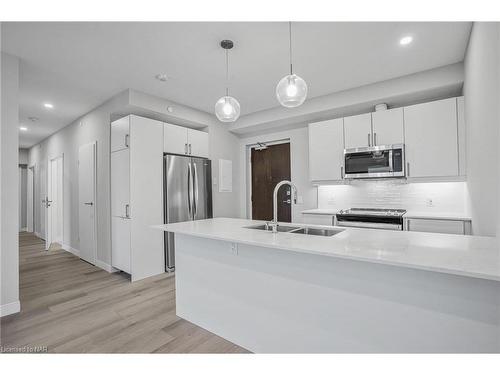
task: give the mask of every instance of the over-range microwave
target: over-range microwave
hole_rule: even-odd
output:
[[[353,148],[344,150],[344,178],[348,179],[367,178],[384,178],[405,177],[405,167],[404,144],[395,144],[393,145],[387,145],[367,147]]]

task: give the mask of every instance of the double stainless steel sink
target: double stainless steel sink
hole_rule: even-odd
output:
[[[343,231],[343,229],[322,228],[318,227],[307,227],[287,225],[279,225],[278,223],[277,230],[278,232],[282,232],[291,233],[321,236],[329,237],[339,233]],[[267,231],[272,232],[272,226],[266,223],[266,224],[257,225],[251,226],[245,227],[249,229],[263,230]]]

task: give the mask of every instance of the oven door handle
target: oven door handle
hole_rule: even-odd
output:
[[[403,228],[402,224],[379,223],[369,223],[361,222],[343,221],[337,217],[337,226],[344,227],[362,228],[381,229],[398,230],[402,230]]]

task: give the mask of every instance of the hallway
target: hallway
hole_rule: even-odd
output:
[[[66,353],[145,353],[149,352],[168,353],[245,353],[244,349],[182,319],[175,315],[175,280],[173,276],[166,274],[131,283],[124,273],[110,273],[87,263],[59,247],[44,251],[44,242],[30,233],[22,232],[19,236],[20,289],[21,313],[1,318],[1,344],[4,350],[15,347],[40,347],[42,351]]]

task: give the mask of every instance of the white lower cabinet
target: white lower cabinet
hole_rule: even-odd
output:
[[[421,232],[441,233],[448,234],[470,234],[470,221],[458,220],[450,220],[428,219],[415,219],[409,218],[405,220],[406,230],[410,231]]]
[[[127,273],[131,274],[131,257],[130,234],[130,219],[119,217],[113,217],[111,222],[112,226],[112,266]]]

